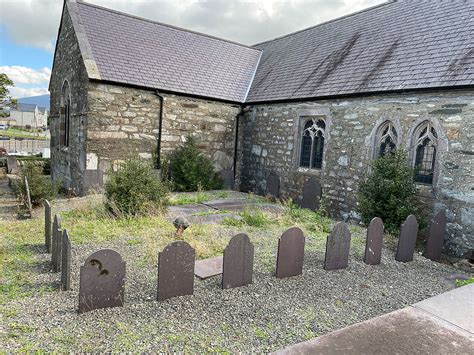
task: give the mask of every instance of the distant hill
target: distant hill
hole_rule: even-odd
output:
[[[36,96],[21,98],[20,98],[16,100],[20,103],[31,104],[35,104],[39,106],[40,107],[47,107],[49,112],[50,102],[50,95],[48,94],[46,95]]]

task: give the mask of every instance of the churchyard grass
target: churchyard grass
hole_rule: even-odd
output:
[[[156,292],[158,252],[175,239],[175,227],[163,214],[129,218],[111,217],[99,199],[85,199],[83,203],[70,208],[65,200],[53,203],[53,213],[59,211],[62,219],[62,227],[67,229],[72,243],[71,291],[59,291],[59,274],[49,272],[51,255],[44,252],[44,221],[40,216],[31,220],[7,220],[0,223],[0,292],[1,342],[6,351],[153,351],[208,352],[266,352],[275,350],[405,306],[454,287],[442,281],[442,276],[454,271],[449,266],[429,261],[417,254],[411,263],[394,262],[395,237],[385,235],[381,265],[370,266],[363,263],[366,230],[358,225],[349,226],[352,235],[349,268],[335,271],[323,271],[326,238],[335,222],[322,214],[301,210],[289,202],[268,210],[268,199],[251,197],[257,203],[240,213],[240,221],[229,223],[230,219],[216,224],[193,224],[183,232],[182,238],[194,248],[198,259],[221,256],[231,237],[245,232],[255,247],[253,284],[225,291],[220,288],[220,276],[195,281],[194,295],[170,299],[162,302],[156,301]],[[77,311],[80,266],[89,255],[102,248],[111,248],[120,253],[126,263],[125,304],[121,307],[97,310],[79,315]],[[303,272],[301,276],[278,280],[274,277],[278,239],[284,231],[293,226],[301,227],[306,238]],[[211,192],[210,199],[222,199],[224,192]],[[227,198],[232,199],[234,192],[225,192]]]

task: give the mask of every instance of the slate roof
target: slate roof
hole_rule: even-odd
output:
[[[420,89],[468,85],[474,85],[474,1],[398,1],[381,5],[255,46],[264,51],[247,100],[253,102],[272,100],[282,100],[411,89]]]
[[[17,103],[16,107],[13,107],[9,110],[13,111],[30,112],[35,112],[37,105],[35,104],[29,104],[21,103]]]
[[[242,103],[326,97],[414,89],[423,89],[474,85],[474,1],[399,1],[387,3],[266,42],[251,47],[125,14],[79,1],[68,4],[86,64],[94,63],[90,78],[98,70],[98,79]]]
[[[240,102],[245,100],[261,54],[260,50],[242,45],[136,17],[82,2],[77,2],[77,6],[70,6],[69,9],[77,9],[79,21],[87,37],[101,79],[176,92]]]

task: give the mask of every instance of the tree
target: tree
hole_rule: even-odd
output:
[[[358,210],[361,214],[362,220],[367,225],[373,217],[378,217],[382,218],[385,228],[388,232],[395,233],[397,232],[401,223],[405,220],[408,215],[413,214],[416,216],[419,222],[423,222],[420,205],[415,184],[413,178],[413,170],[407,162],[406,157],[406,151],[398,150],[395,153],[388,154],[373,161],[370,165],[370,170],[366,180],[359,185],[358,196]]]
[[[4,73],[0,73],[0,103],[4,104],[8,102],[11,106],[15,106],[16,104],[16,100],[11,98],[11,96],[9,96],[9,91],[8,86],[14,86],[14,82]]]

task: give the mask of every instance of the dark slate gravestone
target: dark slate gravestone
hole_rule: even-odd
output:
[[[61,219],[59,215],[55,215],[53,223],[52,236],[51,246],[52,250],[52,268],[53,272],[59,272],[60,270],[61,257],[62,241]]]
[[[266,194],[274,198],[279,198],[280,196],[280,179],[278,175],[272,172],[267,178],[266,187]]]
[[[254,247],[249,238],[246,234],[236,234],[230,241],[224,252],[223,265],[222,288],[225,289],[243,286],[252,283],[254,252]]]
[[[222,274],[223,266],[223,256],[219,256],[212,258],[204,259],[195,261],[195,265],[194,274],[201,279],[205,279],[211,277]]]
[[[371,265],[375,265],[380,264],[381,260],[381,256],[383,243],[384,229],[383,221],[378,217],[374,217],[371,221],[367,230],[366,249],[365,247],[364,263]]]
[[[343,222],[338,222],[335,226],[330,234],[327,238],[326,249],[324,267],[325,270],[333,270],[346,268],[348,266],[348,262],[351,238],[351,235],[347,225]]]
[[[278,242],[278,250],[276,270],[276,278],[282,278],[300,275],[302,274],[304,255],[304,251],[305,239],[302,230],[296,227],[292,227],[283,233]]]
[[[409,215],[404,223],[402,224],[400,232],[397,250],[395,260],[401,262],[407,262],[413,260],[413,255],[415,247],[418,230],[418,223],[414,215]]]
[[[234,173],[233,171],[229,169],[225,169],[225,170],[220,171],[220,177],[222,178],[223,182],[223,188],[226,190],[233,190],[234,188]]]
[[[315,177],[310,177],[305,183],[303,187],[303,195],[300,203],[302,208],[306,208],[315,211],[319,209],[320,201],[322,193],[322,189],[321,186]]]
[[[124,288],[126,265],[119,253],[110,249],[102,249],[90,255],[80,269],[79,307],[79,313],[87,312],[96,309],[123,306],[124,300]]]
[[[103,173],[101,170],[97,169],[98,170],[85,170],[84,173],[83,180],[84,182],[83,187],[85,192],[93,190],[100,190],[103,186]]]
[[[7,156],[7,170],[8,174],[17,174],[18,172],[18,164],[17,157],[15,156]]]
[[[430,221],[428,232],[428,236],[424,254],[425,257],[433,261],[438,261],[440,260],[443,244],[446,231],[446,215],[444,210],[437,213],[435,217]]]
[[[70,289],[70,285],[71,263],[71,245],[67,231],[68,230],[64,230],[62,237],[62,250],[61,273],[61,288],[65,291]]]
[[[159,253],[158,276],[157,300],[164,300],[173,297],[193,294],[194,280],[195,250],[189,244],[183,241],[174,241],[166,246],[164,250]]]
[[[44,202],[45,218],[45,246],[48,253],[52,252],[51,251],[51,233],[52,229],[51,222],[51,207],[49,201],[45,200]]]

